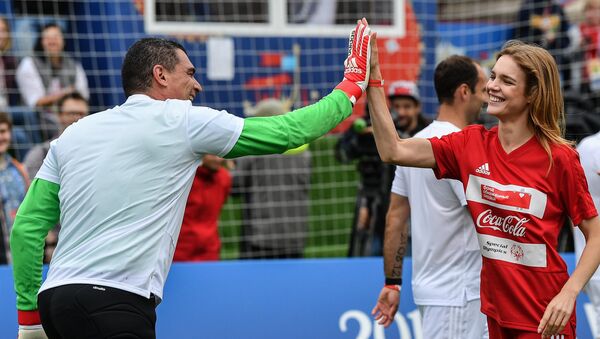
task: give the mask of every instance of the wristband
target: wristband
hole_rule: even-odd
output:
[[[36,325],[41,324],[41,322],[38,310],[24,311],[26,310],[18,310],[18,323],[21,325]]]
[[[387,288],[395,290],[399,292],[401,291],[401,285],[384,285],[384,288]]]
[[[374,80],[369,80],[368,86],[371,87],[383,87],[384,85],[384,79],[376,80],[372,79]]]
[[[385,281],[385,285],[402,285],[402,278],[387,278],[386,276]]]

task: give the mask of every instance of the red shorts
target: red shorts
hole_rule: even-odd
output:
[[[489,339],[541,339],[541,334],[534,332],[523,330],[503,327],[497,322],[492,318],[488,316],[487,319],[489,335]],[[570,322],[569,322],[563,330],[561,334],[550,337],[550,339],[576,339],[575,330]]]

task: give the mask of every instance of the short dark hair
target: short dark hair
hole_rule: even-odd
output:
[[[436,66],[434,76],[434,84],[439,103],[453,104],[454,98],[454,94],[456,90],[460,85],[464,84],[468,85],[473,94],[478,80],[478,71],[473,60],[467,56],[452,55],[442,61]]]
[[[187,52],[181,44],[173,41],[160,38],[143,38],[132,45],[127,52],[123,62],[121,74],[122,78],[122,84],[126,97],[136,93],[142,93],[149,89],[152,83],[153,69],[154,65],[162,65],[169,71],[173,71],[179,61],[177,55],[177,48],[187,54]]]
[[[64,95],[57,101],[57,105],[59,112],[62,111],[62,107],[65,101],[70,100],[75,100],[85,102],[87,106],[88,102],[79,92],[75,91]]]
[[[5,112],[1,112],[0,110],[0,124],[7,124],[10,131],[11,129],[12,131],[12,120],[9,114]]]

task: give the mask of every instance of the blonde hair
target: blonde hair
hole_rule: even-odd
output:
[[[509,40],[503,47],[496,60],[505,55],[510,56],[525,73],[526,82],[525,95],[530,99],[529,122],[533,127],[535,135],[548,155],[550,162],[549,171],[553,164],[551,149],[551,144],[560,145],[574,145],[571,141],[564,139],[565,126],[564,103],[557,64],[551,54],[546,50],[536,45],[526,43],[516,40]]]

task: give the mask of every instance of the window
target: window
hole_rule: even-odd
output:
[[[365,16],[381,36],[401,37],[405,34],[404,19],[404,0],[270,0],[145,0],[145,25],[147,33],[172,34],[223,34],[237,36],[346,36],[354,26],[357,19]]]

